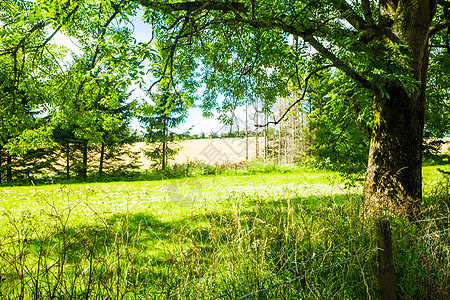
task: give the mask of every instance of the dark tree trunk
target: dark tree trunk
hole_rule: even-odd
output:
[[[428,50],[429,29],[436,5],[435,1],[410,1],[406,4],[396,2],[397,8],[390,2],[384,6],[385,1],[381,1],[381,9],[382,17],[396,36],[408,47],[407,54],[410,59],[409,66],[415,80],[420,83],[416,91],[408,95],[404,88],[395,83],[387,83],[386,90],[389,96],[381,96],[381,93],[373,97],[374,128],[372,133],[367,173],[363,190],[363,214],[376,215],[387,213],[414,219],[419,215],[422,198],[422,157],[421,150],[424,126],[426,78],[428,66]]]
[[[12,159],[11,155],[7,154],[6,157],[6,181],[7,183],[11,183],[12,181]]]
[[[88,156],[88,146],[87,142],[84,142],[82,145],[82,166],[80,172],[80,176],[82,180],[85,180],[87,178],[87,174]]]
[[[168,131],[167,127],[168,127],[166,118],[165,120],[164,118],[163,125],[163,134],[162,153],[162,170],[164,170],[166,169],[167,161],[167,145],[168,135]]]
[[[66,179],[69,180],[70,178],[70,143],[66,143]]]
[[[104,159],[105,147],[105,143],[102,143],[101,146],[100,158],[99,165],[99,169],[98,173],[99,177],[102,177],[103,175],[103,169]]]
[[[420,208],[422,196],[422,162],[421,151],[424,117],[424,111],[412,103],[417,102],[424,103],[424,96],[409,97],[402,92],[391,91],[389,100],[382,97],[374,97],[374,128],[370,147],[368,168],[363,191],[364,201],[363,211],[372,215],[388,211],[397,215],[413,218],[420,212]]]

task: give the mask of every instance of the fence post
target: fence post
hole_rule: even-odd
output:
[[[385,220],[377,220],[378,246],[379,279],[380,293],[380,299],[387,300],[396,299],[395,288],[396,283],[395,282],[393,255],[392,247],[391,230],[389,221],[384,219]]]

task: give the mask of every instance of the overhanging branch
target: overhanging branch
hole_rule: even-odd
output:
[[[349,22],[355,29],[360,30],[366,27],[366,21],[358,15],[346,1],[342,0],[334,0],[336,1],[332,1],[335,8],[339,10],[347,22]]]
[[[331,65],[326,65],[318,68],[313,71],[309,74],[307,76],[304,81],[305,81],[305,85],[302,94],[300,98],[290,105],[279,119],[275,121],[270,121],[263,125],[254,125],[257,127],[266,127],[270,124],[272,124],[276,125],[280,123],[290,111],[293,107],[303,100],[307,92],[309,79],[318,72],[322,70],[334,67],[336,66],[329,64]]]
[[[430,35],[436,34],[437,32],[441,31],[450,27],[450,20],[449,20],[430,28]]]
[[[245,12],[249,12],[248,8],[241,2],[228,1],[224,2],[212,1],[196,1],[190,2],[168,3],[157,3],[146,0],[138,0],[134,1],[139,3],[143,6],[149,8],[155,8],[165,12],[184,11],[188,12],[192,12],[202,10],[206,10],[228,12],[232,11]]]

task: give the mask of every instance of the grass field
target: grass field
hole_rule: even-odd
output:
[[[251,299],[344,298],[348,299],[375,298],[378,292],[376,277],[376,244],[372,234],[365,234],[332,251],[333,247],[371,229],[372,224],[359,219],[359,188],[345,189],[336,173],[294,168],[291,172],[249,175],[219,176],[202,176],[171,180],[36,186],[0,188],[0,299],[208,299],[223,295],[223,299],[236,299],[250,295]],[[433,243],[401,245],[396,258],[400,269],[398,283],[399,293],[423,296],[431,293],[438,298],[448,295],[449,271],[449,238],[445,236],[441,239],[435,239]],[[435,167],[425,167],[424,171],[426,195],[430,199],[442,177]],[[399,222],[396,238],[403,241],[422,233],[422,228],[414,229]],[[449,212],[436,204],[426,206],[429,218]],[[437,222],[426,228],[441,229],[449,223]],[[288,283],[282,283],[312,270],[312,274]],[[424,265],[414,263],[428,257]],[[441,251],[441,256],[432,256]]]

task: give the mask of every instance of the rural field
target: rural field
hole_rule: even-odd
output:
[[[379,292],[377,277],[377,245],[372,223],[359,217],[360,187],[344,188],[337,173],[300,168],[286,169],[253,175],[199,176],[180,179],[153,181],[52,185],[0,188],[0,299],[270,299],[327,298],[349,299],[376,298]],[[434,203],[427,203],[423,219],[439,219],[416,227],[398,222],[393,224],[394,247],[400,293],[429,296],[439,300],[449,295],[450,255],[448,229],[448,203],[435,188],[443,179],[436,167],[425,167],[426,198]],[[430,233],[433,238],[420,238]]]
[[[180,149],[173,159],[169,159],[169,163],[185,163],[191,161],[201,161],[210,164],[223,163],[227,162],[234,163],[244,161],[246,160],[246,142],[245,138],[218,138],[214,139],[185,140],[174,143],[175,147]],[[134,143],[130,150],[140,153],[139,161],[143,168],[149,168],[152,162],[145,156],[142,150],[148,147],[145,142]],[[256,137],[249,137],[248,160],[252,160],[256,158]],[[263,158],[264,141],[261,136],[258,141],[259,147],[259,156]]]
[[[246,138],[216,138],[214,139],[206,139],[184,140],[174,143],[175,147],[179,149],[178,153],[172,159],[168,159],[170,164],[176,163],[179,164],[186,163],[190,161],[201,161],[210,164],[224,163],[226,162],[235,163],[247,160]],[[264,137],[260,136],[257,141],[255,137],[248,137],[248,160],[253,160],[259,157],[264,158]],[[152,163],[144,154],[143,150],[149,147],[145,142],[139,142],[132,145],[130,148],[133,152],[139,152],[139,162],[143,168],[147,168],[151,167]],[[445,143],[440,147],[440,153],[443,154],[450,152],[450,139],[444,139]],[[267,158],[272,158],[271,153],[267,153]]]

